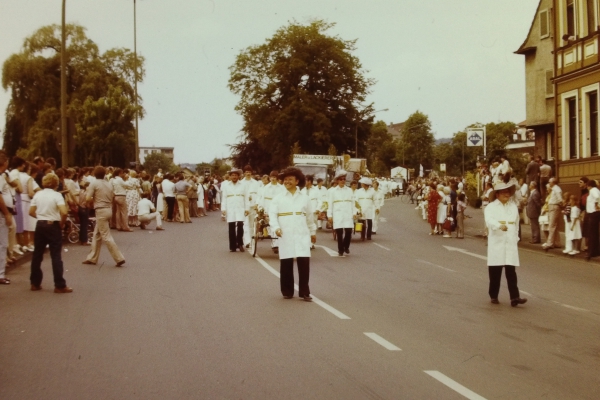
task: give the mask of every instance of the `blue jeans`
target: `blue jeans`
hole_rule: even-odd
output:
[[[52,262],[52,267],[54,278],[54,283],[56,288],[62,288],[66,287],[66,282],[63,277],[63,263],[61,258],[62,240],[62,232],[58,221],[46,221],[38,220],[36,226],[34,242],[34,251],[32,256],[30,281],[32,285],[40,286],[43,278],[43,274],[41,268],[41,263],[43,259],[43,254],[47,244],[49,246]]]

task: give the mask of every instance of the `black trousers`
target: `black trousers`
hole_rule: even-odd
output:
[[[294,292],[294,287],[293,258],[287,258],[285,259],[280,259],[280,282],[281,292],[283,296],[293,296]],[[310,295],[309,283],[310,265],[310,257],[297,257],[297,263],[299,282],[299,297],[304,297]]]
[[[595,257],[600,255],[600,239],[599,234],[600,212],[587,213],[588,219],[587,233],[588,235],[587,241],[588,251],[588,257]]]
[[[169,220],[173,220],[174,207],[176,202],[176,198],[174,197],[165,197],[167,205],[167,219]]]
[[[502,274],[502,270],[504,267],[509,292],[511,301],[513,299],[518,299],[520,296],[519,290],[517,284],[517,277],[516,273],[515,266],[506,265],[504,266],[488,266],[490,283],[489,284],[489,294],[491,299],[496,299],[498,298],[501,282]]]
[[[343,250],[349,249],[351,238],[352,232],[352,228],[339,228],[335,230],[338,244],[338,252],[341,253],[345,251]]]
[[[61,258],[62,240],[62,234],[59,222],[37,221],[34,239],[34,251],[32,256],[30,281],[32,285],[39,286],[41,285],[43,277],[41,266],[46,245],[48,244],[52,261],[52,267],[54,278],[54,283],[56,288],[62,288],[66,287],[66,282],[63,276],[63,263]]]
[[[244,232],[243,226],[244,224],[242,220],[237,222],[228,222],[229,234],[229,246],[230,250],[236,250],[238,247],[243,246],[243,230]]]
[[[361,239],[365,240],[365,234],[367,239],[371,239],[372,233],[373,220],[371,219],[364,219],[366,220],[362,220],[363,224],[362,230],[361,233]]]

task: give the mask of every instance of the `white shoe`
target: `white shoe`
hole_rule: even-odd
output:
[[[33,252],[34,250],[34,245],[31,245],[27,246],[28,251]]]
[[[571,251],[564,249],[566,250],[561,251],[566,254],[568,253],[571,253]]]
[[[580,253],[579,251],[575,250],[571,251],[567,254],[571,255],[575,255]]]
[[[21,250],[19,245],[15,245],[13,248],[13,252],[19,255],[23,255],[24,254]]]

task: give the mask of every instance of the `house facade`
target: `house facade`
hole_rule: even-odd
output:
[[[563,187],[576,187],[578,181],[581,176],[588,176],[596,178],[600,177],[600,151],[598,109],[598,99],[600,87],[599,30],[600,0],[553,0],[552,22],[556,33],[553,38],[554,46],[554,63],[555,69],[554,84],[556,96],[556,144],[557,172]]]
[[[174,147],[143,147],[139,146],[139,156],[140,164],[144,164],[146,156],[153,153],[163,153],[173,161],[174,159]]]

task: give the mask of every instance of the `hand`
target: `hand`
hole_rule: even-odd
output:
[[[331,223],[333,223],[333,218],[328,218],[328,222]]]
[[[226,211],[222,211],[222,216],[225,217],[226,215]]]
[[[13,225],[13,215],[9,213],[9,214],[6,215],[6,221],[7,227],[9,227]]]
[[[245,216],[248,216],[249,215],[249,211],[246,210],[244,213]]]
[[[277,229],[275,232],[278,237],[282,237],[282,233],[281,229]]]
[[[377,208],[375,211],[376,214],[379,214],[380,212],[379,208],[378,210]]]
[[[508,227],[504,224],[503,223],[500,227],[500,230],[505,231],[509,230],[508,229]]]
[[[316,243],[316,235],[311,235],[311,242],[312,244]]]

